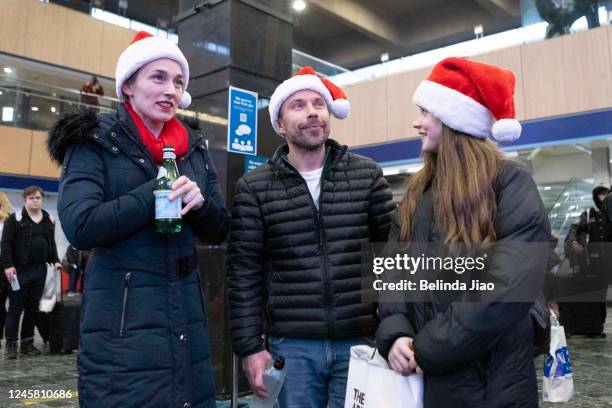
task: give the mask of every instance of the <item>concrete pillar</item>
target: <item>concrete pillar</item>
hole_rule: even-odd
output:
[[[293,22],[288,13],[288,3],[284,0],[211,0],[205,1],[179,0],[179,14],[176,18],[180,47],[190,64],[190,80],[188,90],[192,96],[191,110],[207,114],[209,119],[201,122],[219,177],[219,181],[231,209],[235,184],[244,171],[244,155],[227,152],[227,124],[229,87],[233,86],[257,92],[259,97],[257,120],[257,155],[271,157],[282,140],[273,130],[270,123],[267,102],[278,84],[290,76],[292,65]],[[211,359],[215,376],[216,392],[219,397],[229,398],[231,391],[232,354],[225,300],[225,249],[221,247],[199,246],[198,251],[201,268],[201,279],[206,298],[210,337]],[[248,384],[242,375],[239,382],[240,392],[248,390]]]

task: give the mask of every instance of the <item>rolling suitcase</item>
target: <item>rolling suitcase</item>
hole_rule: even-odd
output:
[[[561,323],[564,327],[567,335],[578,335],[603,336],[604,326],[603,321],[604,317],[605,303],[599,302],[569,302],[559,304],[560,317]]]
[[[556,278],[560,289],[559,309],[560,313],[560,322],[564,327],[567,335],[578,335],[601,336],[603,335],[606,312],[606,299],[607,287],[598,276],[583,274],[574,274]]]
[[[80,301],[65,301],[67,302],[57,303],[54,309],[51,313],[50,320],[50,351],[53,353],[67,354],[78,348],[80,321]]]
[[[49,340],[50,346],[50,352],[54,353],[69,354],[74,350],[78,349],[80,325],[81,295],[69,297],[64,294],[62,289],[61,294],[60,302],[57,302],[53,310],[50,314],[50,336]]]

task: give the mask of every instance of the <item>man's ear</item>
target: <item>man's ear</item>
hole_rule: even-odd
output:
[[[279,119],[277,119],[277,132],[282,138],[286,138],[286,130],[282,122],[279,117]]]

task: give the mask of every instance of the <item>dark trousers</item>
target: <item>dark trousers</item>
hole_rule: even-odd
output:
[[[48,313],[37,311],[35,318],[35,327],[39,330],[40,335],[44,342],[48,342],[50,337],[50,317]]]
[[[74,264],[70,266],[69,288],[68,290],[71,292],[76,292],[77,290],[77,284],[79,277],[80,273],[80,269],[77,265],[76,268]]]
[[[591,274],[596,275],[599,279],[602,290],[602,298],[600,304],[602,321],[604,325],[607,317],[607,308],[606,301],[608,282],[609,284],[608,270],[610,266],[607,253],[603,251],[601,244],[597,243],[595,244],[600,246],[596,247],[597,249],[596,256],[591,256],[590,261],[590,270]]]
[[[43,292],[46,276],[46,265],[30,265],[17,268],[17,276],[21,290],[16,291],[10,290],[9,295],[9,308],[6,321],[6,326],[5,331],[7,342],[16,342],[18,338],[19,324],[20,317],[22,313],[24,314],[21,328],[21,334],[20,338],[22,342],[33,340],[34,334],[34,327],[38,310],[38,305]]]
[[[0,271],[0,332],[0,340],[3,339],[5,323],[6,315],[7,314],[6,305],[8,297],[8,294],[10,290],[10,285],[3,271]]]

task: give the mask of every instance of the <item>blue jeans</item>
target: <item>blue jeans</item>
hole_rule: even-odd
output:
[[[350,356],[350,347],[358,345],[372,345],[372,341],[366,338],[362,338],[346,340],[312,340],[289,338],[276,338],[270,337],[269,342],[270,353],[275,357],[281,356],[285,358],[286,378],[278,400],[280,408],[343,408],[344,404]]]

